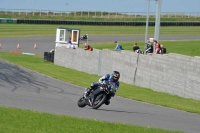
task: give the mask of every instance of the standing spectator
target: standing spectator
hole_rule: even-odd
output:
[[[85,48],[84,49],[84,50],[93,51],[93,48],[89,45],[86,43],[84,43]]]
[[[133,50],[133,52],[138,52],[136,51],[140,49],[138,45],[137,47],[137,43],[134,43]]]
[[[116,45],[115,50],[119,51],[122,50],[123,50],[121,45],[116,41],[114,42]]]
[[[155,49],[154,53],[157,54],[159,54],[160,49],[160,45],[155,39],[154,41]]]
[[[166,54],[166,47],[165,49],[164,45],[161,44],[160,47],[160,54]]]

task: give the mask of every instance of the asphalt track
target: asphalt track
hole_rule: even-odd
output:
[[[0,51],[5,51],[7,52],[12,51],[30,53],[41,54],[43,55],[44,53],[49,51],[55,47],[55,36],[50,36],[48,37],[20,37],[14,38],[16,37],[10,38],[0,38],[0,41],[2,48]],[[133,43],[140,40],[144,40],[144,36],[132,36],[128,35],[130,36],[89,36],[89,40],[88,43],[90,44],[94,44],[100,42],[110,42],[119,41],[119,43],[122,41],[133,41]],[[160,40],[200,40],[200,36],[160,36]],[[80,45],[82,45],[82,44],[87,41],[80,41]],[[17,46],[19,43],[20,49],[17,49]],[[36,43],[37,49],[34,49],[34,46]],[[115,45],[114,42],[113,45]]]
[[[178,110],[168,108],[150,104],[127,99],[116,96],[112,98],[110,106],[103,105],[100,109],[96,110],[91,109],[90,107],[80,108],[77,105],[77,101],[80,96],[83,92],[83,88],[70,84],[60,81],[39,73],[18,66],[4,61],[0,60],[0,106],[14,107],[39,111],[51,113],[56,114],[63,114],[72,116],[76,116],[82,118],[96,119],[105,121],[116,122],[122,122],[122,123],[138,125],[147,127],[148,126],[156,128],[160,128],[170,130],[179,130],[184,132],[193,133],[199,133],[200,129],[199,122],[200,124],[200,115]],[[36,39],[40,38],[40,40],[46,47],[42,50],[51,49],[50,41],[44,41],[48,38],[54,40],[50,37],[33,37]],[[28,39],[36,41],[34,39],[26,38],[22,38],[25,39],[24,45],[30,42],[25,43]],[[12,39],[13,43],[15,38],[13,38],[8,40],[9,43]],[[109,41],[116,40],[114,38]]]

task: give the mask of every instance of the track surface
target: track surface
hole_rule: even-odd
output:
[[[2,46],[2,50],[1,48],[0,51],[17,51],[29,53],[42,54],[42,56],[44,52],[48,52],[49,51],[55,47],[55,36],[51,36],[47,37],[29,37],[11,38],[0,38],[0,42]],[[89,36],[89,40],[88,43],[90,44],[94,44],[100,42],[113,42],[113,46],[114,44],[115,46],[114,41],[119,41],[119,43],[122,41],[133,41],[133,43],[136,41],[140,40],[144,40],[144,36],[132,36],[128,35],[130,36]],[[160,40],[200,40],[200,37],[198,36],[162,36],[161,35]],[[80,41],[80,45],[82,45],[82,44],[87,41]],[[18,44],[19,42],[20,49],[18,49],[16,48]],[[34,44],[36,44],[37,48],[38,49],[34,49]]]
[[[200,129],[199,122],[200,124],[200,115],[177,110],[163,107],[140,102],[123,98],[116,96],[112,98],[110,106],[103,105],[100,109],[96,110],[91,109],[90,107],[80,108],[76,104],[79,97],[80,97],[84,90],[83,88],[60,81],[52,78],[18,66],[0,60],[0,105],[3,106],[14,107],[34,110],[52,113],[57,114],[62,114],[84,118],[97,119],[105,121],[120,122],[137,125],[146,126],[171,130],[178,130],[190,133],[199,133]],[[40,42],[43,42],[44,48],[47,49],[54,45],[50,43],[51,37],[35,37],[35,39],[41,38]],[[30,44],[27,40],[35,40],[28,38],[21,38],[21,40]],[[11,44],[7,44],[8,49]],[[46,42],[47,38],[50,40]],[[13,38],[7,41],[13,40]]]

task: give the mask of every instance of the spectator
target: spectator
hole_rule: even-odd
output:
[[[68,42],[68,43],[72,44],[70,36]]]
[[[138,52],[136,51],[140,49],[138,45],[137,47],[137,43],[134,43],[133,50],[133,52]]]
[[[154,41],[155,51],[154,52],[155,54],[159,54],[160,49],[160,45],[155,39]]]
[[[149,41],[147,42],[146,51],[145,49],[146,53],[153,53],[153,44]]]
[[[70,36],[69,39],[67,42],[67,48],[72,48],[73,47]]]
[[[119,51],[124,49],[122,47],[117,41],[113,42],[116,44],[115,50]]]
[[[84,49],[84,50],[93,51],[93,48],[89,45],[86,43],[84,43],[85,48]]]
[[[166,54],[166,49],[161,43],[160,48],[160,54]]]

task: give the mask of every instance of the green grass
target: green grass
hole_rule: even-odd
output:
[[[37,56],[23,55],[18,55],[9,53],[1,52],[0,54],[0,58],[14,63],[36,71],[50,76],[63,81],[81,86],[81,87],[85,87],[89,86],[91,82],[96,81],[100,78],[99,76],[95,75],[90,75],[86,73],[63,67],[55,65],[52,63],[44,62],[42,57]],[[140,101],[146,102],[163,106],[177,109],[200,114],[200,102],[199,100],[187,99],[176,96],[171,95],[164,93],[154,91],[150,89],[140,87],[127,84],[121,82],[119,91],[117,93],[118,96],[124,97],[135,100]],[[81,78],[84,77],[86,78]]]
[[[56,34],[56,28],[58,27],[75,28],[79,28],[81,31],[81,35],[85,34],[89,34],[89,36],[100,35],[125,35],[140,36],[144,36],[145,34],[145,26],[99,26],[79,25],[50,25],[40,24],[36,25],[32,24],[0,24],[0,37],[17,37],[24,36],[22,37],[29,36],[55,36]],[[166,27],[160,27],[160,36],[185,36],[200,36],[200,26],[178,26],[180,27],[172,26],[168,26]],[[149,29],[149,36],[153,36],[154,32],[154,26],[150,26]]]
[[[101,13],[99,12],[98,11],[95,17],[94,11],[92,15],[91,11],[89,17],[88,16],[88,12],[82,13],[82,17],[81,18],[81,13],[76,13],[76,16],[74,16],[74,13],[66,14],[64,14],[63,12],[62,17],[60,13],[55,15],[51,12],[47,15],[46,13],[41,14],[41,17],[39,12],[35,12],[34,17],[32,13],[28,13],[27,16],[25,13],[21,12],[20,16],[18,12],[17,12],[13,14],[8,12],[7,15],[4,13],[0,12],[0,18],[8,18],[27,19],[41,19],[60,20],[82,20],[101,21],[146,21],[146,17],[144,16],[139,16],[131,15],[129,16],[124,14],[123,16],[120,14],[116,15],[116,13],[110,14],[108,18],[108,14],[105,12],[104,12],[101,17]],[[184,16],[180,15],[175,17],[174,15],[170,15],[169,19],[168,16],[169,15],[162,15],[161,18],[161,22],[164,21],[200,21],[200,17],[196,16],[190,16],[189,19],[187,15]],[[155,21],[155,16],[150,16],[149,21]]]
[[[28,110],[24,110],[12,108],[0,107],[0,120],[1,118],[0,125],[1,133],[87,133],[123,133],[132,133],[130,132],[141,133],[180,133],[182,132],[174,131],[169,131],[156,128],[147,127],[143,127],[131,125],[127,125],[122,123],[112,123],[99,121],[94,119],[92,120],[73,117],[61,115],[56,115],[45,113],[32,111]]]

